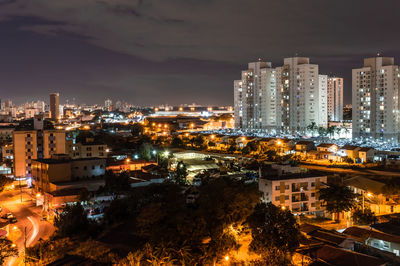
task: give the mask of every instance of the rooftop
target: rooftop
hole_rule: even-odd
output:
[[[400,244],[400,236],[393,235],[384,233],[382,232],[371,230],[366,229],[358,227],[350,227],[343,231],[344,234],[356,237],[360,239],[373,238],[389,242],[394,243]]]

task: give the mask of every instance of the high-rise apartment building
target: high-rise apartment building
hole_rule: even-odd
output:
[[[305,132],[307,128],[310,124],[314,123],[318,126],[327,127],[327,118],[325,118],[326,110],[326,76],[319,76],[319,66],[315,64],[310,64],[309,58],[300,57],[284,58],[284,65],[276,68],[276,72],[277,80],[276,79],[278,97],[280,100],[280,106],[281,114],[278,118],[278,124],[282,131],[293,132]]]
[[[105,104],[104,106],[106,111],[112,111],[112,101],[111,99],[107,99],[105,100]]]
[[[42,119],[41,117],[22,121],[13,133],[14,157],[14,176],[19,177],[31,177],[31,164],[33,159],[43,159],[50,158],[54,154],[62,154],[66,153],[66,144],[65,131],[61,130],[56,130],[50,122]]]
[[[287,132],[305,132],[309,124],[314,123],[318,126],[327,127],[327,75],[319,75],[318,69],[318,65],[310,64],[308,58],[295,57],[284,59],[284,65],[273,69],[270,62],[261,62],[249,63],[248,70],[242,71],[242,79],[234,81],[235,123],[235,127],[246,129],[264,129],[270,132],[276,131]]]
[[[328,91],[327,95],[328,105],[328,120],[331,121],[342,121],[343,119],[343,78],[337,77],[329,77],[328,80]]]
[[[257,129],[268,128],[272,125],[275,125],[275,118],[272,114],[276,111],[276,105],[272,98],[268,99],[266,97],[276,97],[275,78],[275,72],[270,62],[260,62],[253,62],[248,64],[248,69],[243,71],[242,72],[242,80],[234,80],[235,127],[247,129]]]
[[[352,70],[352,128],[353,138],[370,138],[382,140],[398,141],[399,135],[399,66],[394,64],[394,58],[390,57],[376,57],[364,59],[364,67]]]
[[[50,108],[51,118],[53,121],[57,121],[59,118],[59,98],[59,93],[51,93],[50,96]]]

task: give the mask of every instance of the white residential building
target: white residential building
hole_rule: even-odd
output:
[[[331,121],[342,121],[343,119],[343,78],[337,77],[329,77],[328,80],[328,91],[327,95],[328,107],[328,120]]]
[[[276,68],[276,82],[278,98],[280,99],[280,113],[277,119],[280,126],[280,130],[292,132],[305,132],[308,125],[314,122],[318,126],[327,127],[327,118],[323,117],[328,114],[326,110],[327,77],[322,75],[320,80],[319,69],[317,64],[310,64],[309,58],[300,57],[284,58],[284,66]],[[323,113],[319,112],[324,109]]]
[[[370,138],[397,142],[399,137],[399,67],[394,64],[394,58],[390,57],[377,57],[373,58],[368,58],[364,59],[364,67],[352,70],[352,126],[353,138]]]
[[[318,111],[319,123],[320,126],[327,127],[328,123],[328,94],[327,96],[328,89],[327,84],[328,76],[326,75],[319,75],[318,85],[319,87],[319,107]]]
[[[295,132],[304,133],[308,125],[314,122],[318,126],[327,127],[327,75],[319,75],[318,65],[309,63],[309,58],[294,57],[295,58],[285,58],[283,66],[275,68],[268,62],[259,62],[249,63],[248,70],[242,71],[242,80],[234,80],[234,91],[235,127],[245,129],[264,129],[269,132],[279,131],[286,132]]]
[[[277,122],[271,117],[270,112],[276,112],[276,107],[271,99],[267,99],[267,97],[276,97],[275,88],[275,74],[270,62],[253,62],[248,64],[248,70],[242,71],[242,80],[234,80],[234,100],[235,122],[235,128],[252,129],[258,129],[265,128]]]
[[[293,214],[310,214],[320,216],[325,216],[325,209],[322,205],[318,197],[320,188],[324,186],[327,182],[327,177],[309,174],[297,174],[288,174],[280,176],[268,176],[259,179],[259,189],[262,193],[262,200],[265,202],[271,202],[275,205],[290,209]]]

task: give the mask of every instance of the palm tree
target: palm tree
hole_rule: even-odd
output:
[[[330,137],[331,139],[334,134],[337,128],[336,126],[332,126],[327,128],[327,132]]]
[[[311,124],[307,126],[307,130],[311,131],[312,137],[314,137],[314,134],[318,127],[317,126],[315,122],[311,122]]]

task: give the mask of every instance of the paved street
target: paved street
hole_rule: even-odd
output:
[[[30,190],[24,189],[22,192],[22,203],[21,200],[21,195],[20,191],[7,191],[0,193],[0,205],[3,209],[1,215],[10,212],[14,214],[18,221],[16,224],[10,225],[10,233],[9,238],[18,246],[19,252],[19,258],[16,257],[9,260],[7,265],[18,265],[23,262],[25,235],[25,229],[26,231],[26,246],[29,247],[35,245],[39,239],[48,239],[54,232],[54,226],[49,222],[41,220],[41,207],[36,207],[35,203],[30,195]]]
[[[302,164],[301,167],[302,167],[315,170],[331,172],[335,172],[352,174],[361,175],[375,175],[389,177],[398,177],[400,176],[400,172],[383,171],[379,170],[361,169],[357,169],[337,168],[329,167],[325,166],[315,165]]]

